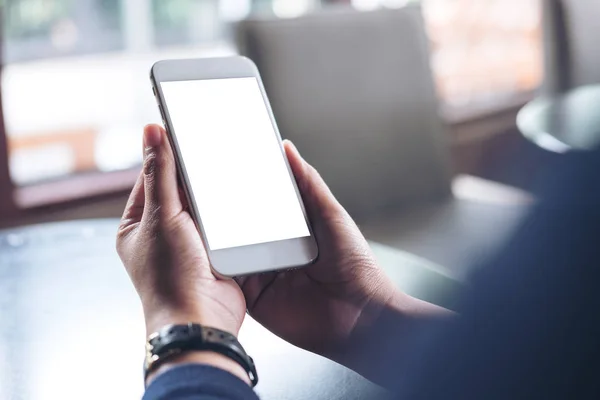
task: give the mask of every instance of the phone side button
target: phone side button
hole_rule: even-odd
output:
[[[161,105],[160,104],[158,105],[160,114],[162,119],[163,125],[166,126],[166,120],[164,111]]]

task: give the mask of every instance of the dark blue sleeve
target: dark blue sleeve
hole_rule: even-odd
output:
[[[157,377],[146,390],[143,400],[258,400],[258,396],[246,383],[230,373],[214,367],[203,365],[190,364],[171,369]]]
[[[600,399],[600,265],[600,152],[565,155],[557,169],[553,170],[541,194],[541,201],[505,249],[474,276],[460,307],[460,315],[450,322],[421,332],[399,376],[399,391],[405,398],[414,400],[461,399]]]

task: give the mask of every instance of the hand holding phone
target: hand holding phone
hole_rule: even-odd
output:
[[[210,269],[208,258],[194,222],[185,206],[185,200],[181,198],[178,186],[175,160],[164,129],[156,125],[148,125],[144,131],[144,165],[127,203],[117,235],[117,251],[140,297],[143,306],[148,335],[168,324],[195,322],[237,334],[244,318],[246,306],[242,293],[236,283],[231,280],[221,280],[216,278]]]
[[[308,265],[317,258],[318,250],[303,203],[283,150],[280,136],[256,67],[251,61],[243,57],[162,61],[153,66],[151,74],[154,90],[176,159],[180,179],[205,246],[214,272],[225,277],[241,276]]]
[[[206,253],[195,224],[185,207],[185,203],[179,193],[175,160],[164,129],[156,125],[148,125],[144,131],[144,166],[128,200],[117,235],[117,251],[139,295],[143,307],[147,336],[168,325],[193,322],[212,327],[237,335],[246,314],[246,303],[240,288],[234,281],[217,279],[211,271]],[[228,371],[248,382],[248,374],[237,362],[215,353],[192,353],[173,360],[173,363],[199,363],[211,365]]]
[[[258,322],[287,341],[352,367],[362,340],[371,338],[370,332],[384,307],[401,314],[411,315],[429,307],[419,301],[399,292],[378,266],[368,244],[353,220],[335,198],[316,170],[305,161],[290,142],[282,146],[259,81],[232,81],[226,82],[257,82],[258,86],[247,84],[247,92],[234,85],[236,97],[245,101],[232,101],[240,113],[224,112],[228,103],[223,100],[213,102],[187,84],[183,90],[186,102],[178,102],[181,92],[155,87],[169,133],[156,126],[146,127],[144,169],[132,192],[118,233],[117,248],[142,301],[148,333],[166,324],[195,322],[237,334],[247,309]],[[279,230],[280,222],[264,209],[260,236],[255,236],[251,225],[242,226],[240,231],[228,237],[217,229],[204,230],[203,219],[217,215],[228,224],[245,223],[253,220],[240,213],[240,222],[223,215],[218,194],[228,192],[224,184],[234,185],[242,196],[232,199],[221,198],[225,205],[249,211],[248,204],[254,204],[264,193],[254,188],[280,192],[274,196],[280,200],[290,200],[290,185],[297,200],[285,203],[289,213],[274,215],[290,223],[290,231]],[[252,124],[239,124],[239,132],[220,132],[235,145],[234,135],[247,146],[229,154],[229,145],[219,137],[214,147],[209,133],[219,132],[219,127],[236,125],[220,122],[243,114],[244,105],[251,98],[263,101],[272,130],[248,129]],[[156,82],[186,82],[203,71],[194,60],[183,63],[188,66],[166,75],[155,66],[153,78]],[[201,76],[212,76],[216,85],[233,73],[217,61]],[[208,109],[221,117],[199,129],[197,114]],[[261,170],[269,179],[258,183],[244,170],[263,165],[263,161],[270,167]],[[211,202],[214,213],[192,201],[195,197],[218,193]],[[258,78],[246,60],[236,60],[245,63],[242,78]],[[210,161],[199,175],[196,167],[200,154]],[[248,275],[234,281],[217,279],[213,273],[225,275]],[[186,192],[188,208],[179,193],[177,172]],[[239,365],[220,366],[244,378],[244,371],[235,370]],[[242,134],[262,135],[256,142],[243,141]],[[203,142],[202,153],[193,153],[198,135]],[[178,110],[172,115],[164,110],[167,103],[175,105]],[[308,262],[307,267],[288,271],[284,268]],[[315,263],[317,238],[322,248]],[[299,207],[306,226],[302,224],[295,207]],[[250,123],[254,114],[239,119]],[[272,204],[272,210],[281,210],[280,204]],[[185,168],[193,165],[195,174]],[[207,154],[205,149],[212,149],[215,154]],[[240,169],[244,180],[237,179]],[[266,158],[255,163],[257,156]]]

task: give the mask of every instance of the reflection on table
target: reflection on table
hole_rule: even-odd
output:
[[[572,150],[590,150],[596,147],[600,142],[600,85],[592,85],[576,88],[564,94],[541,97],[533,101],[523,108],[518,115],[517,124],[523,135],[539,146],[550,151],[562,153]]]
[[[90,220],[36,226],[0,231],[0,383],[0,398],[45,399],[126,399],[139,398],[143,392],[141,369],[145,336],[141,306],[114,249],[117,220]],[[261,380],[257,390],[263,399],[352,399],[371,398],[381,390],[354,373],[332,362],[292,346],[273,335],[248,316],[239,338],[257,363]],[[373,248],[382,265],[403,290],[416,296],[450,306],[461,286],[457,282],[436,272],[435,267],[420,259],[391,248],[373,243]]]

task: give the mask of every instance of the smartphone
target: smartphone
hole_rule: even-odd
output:
[[[151,69],[153,91],[176,158],[180,180],[209,257],[213,271],[221,277],[233,277],[300,267],[313,263],[318,256],[318,249],[300,193],[285,154],[278,129],[257,68],[252,61],[244,57],[158,61]]]

